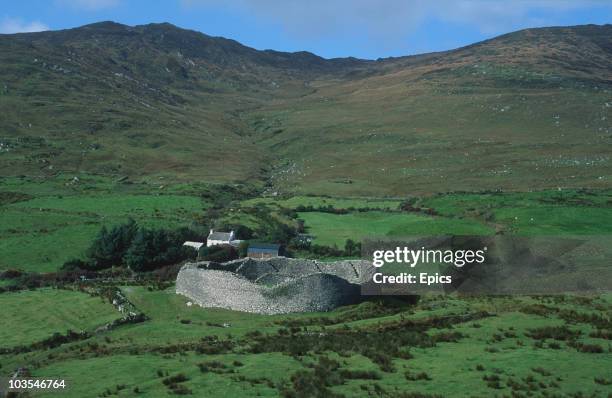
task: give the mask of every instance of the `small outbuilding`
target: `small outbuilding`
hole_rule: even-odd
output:
[[[266,258],[279,257],[280,245],[276,244],[260,243],[250,243],[247,252],[247,257],[254,258]]]
[[[203,242],[185,241],[183,244],[183,246],[191,247],[195,249],[196,251],[200,251],[199,250],[204,244]]]

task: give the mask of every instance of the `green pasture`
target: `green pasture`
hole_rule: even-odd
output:
[[[72,386],[61,394],[67,397],[110,395],[132,397],[141,396],[162,397],[174,393],[162,382],[166,377],[181,374],[187,379],[179,383],[191,391],[194,396],[278,397],[280,384],[291,385],[291,377],[299,371],[312,371],[311,367],[322,355],[339,362],[340,370],[370,372],[378,376],[375,380],[361,378],[349,379],[338,385],[329,386],[330,390],[346,397],[367,396],[379,386],[390,396],[409,393],[425,396],[481,397],[511,395],[513,390],[534,395],[606,397],[610,393],[609,374],[612,364],[607,339],[589,336],[598,329],[586,319],[564,320],[554,313],[566,311],[606,317],[611,303],[609,295],[586,299],[569,296],[532,298],[528,297],[465,297],[425,295],[415,307],[406,306],[388,315],[379,315],[323,326],[322,319],[334,320],[348,314],[367,310],[369,303],[341,308],[328,313],[292,314],[277,316],[265,316],[186,306],[186,300],[170,291],[151,291],[143,287],[124,287],[123,292],[151,318],[141,324],[120,327],[83,342],[73,343],[44,352],[34,352],[27,357],[11,356],[0,357],[10,367],[30,361],[39,363],[31,369],[35,377],[66,377]],[[453,332],[458,336],[456,341],[440,342],[428,348],[410,347],[411,359],[392,358],[393,371],[384,371],[369,358],[355,352],[311,352],[295,357],[286,352],[246,353],[250,338],[248,332],[277,334],[276,320],[308,321],[308,329],[301,328],[300,334],[327,332],[337,329],[368,333],[404,320],[425,321],[433,318],[484,312],[493,316],[461,322],[451,327],[440,326],[427,329],[430,336]],[[224,354],[198,353],[190,349],[164,352],[163,347],[191,343],[212,335],[242,343],[236,349]],[[560,326],[578,334],[577,342],[598,345],[605,350],[601,353],[580,352],[563,339],[536,340],[529,334],[535,329]],[[219,363],[219,370],[200,372],[198,363]],[[548,314],[534,314],[530,308],[548,308],[555,312]],[[72,300],[74,292],[57,291]],[[224,321],[229,327],[205,325]],[[487,382],[492,376],[499,379],[498,385]],[[34,395],[52,396],[51,392]],[[189,324],[179,321],[189,319]]]
[[[193,391],[193,396],[218,397],[246,397],[250,396],[277,397],[279,392],[262,381],[252,385],[248,380],[266,379],[280,381],[283,375],[296,371],[301,367],[300,363],[290,357],[277,353],[250,355],[231,354],[227,355],[165,355],[152,353],[143,355],[130,355],[122,354],[99,358],[80,360],[70,360],[53,364],[36,372],[37,377],[53,377],[59,375],[71,375],[72,386],[61,394],[65,397],[75,397],[99,396],[109,390],[116,396],[167,397],[173,393],[163,383],[164,378],[180,373],[186,376],[189,380],[181,384]],[[233,371],[227,374],[201,373],[197,364],[208,361],[219,361]],[[55,396],[50,391],[39,396]],[[235,380],[239,376],[245,377],[245,381]],[[241,365],[235,366],[233,361],[239,361]],[[163,377],[158,376],[158,371],[162,371]],[[134,388],[138,388],[138,392],[134,393]]]
[[[566,191],[550,191],[515,193],[455,194],[441,195],[425,198],[420,202],[425,206],[431,207],[442,215],[484,218],[491,223],[496,223],[505,226],[510,232],[523,235],[555,235],[560,234],[589,235],[608,234],[612,233],[612,192],[608,190],[594,191],[584,191],[568,190]]]
[[[115,332],[115,336],[133,344],[169,343],[178,340],[183,342],[196,341],[205,335],[216,335],[221,337],[234,336],[240,337],[254,330],[274,332],[280,327],[274,322],[295,318],[306,319],[322,316],[332,318],[345,312],[359,309],[351,307],[341,308],[325,313],[312,313],[281,315],[263,315],[212,308],[203,309],[196,305],[188,306],[189,299],[181,295],[175,294],[174,287],[164,290],[157,290],[151,291],[141,286],[126,286],[121,289],[126,296],[137,308],[149,316],[150,320],[144,323],[125,327]]]
[[[6,204],[0,206],[0,269],[16,268],[30,271],[49,272],[57,269],[68,259],[81,256],[103,224],[109,226],[125,222],[129,218],[133,218],[143,226],[170,228],[189,224],[197,216],[203,214],[207,204],[197,196],[128,193],[92,192],[81,192],[69,194],[46,194],[43,183],[42,193],[35,197]],[[21,192],[30,190],[30,186],[25,184]],[[53,183],[49,183],[48,190],[54,191]],[[14,186],[9,183],[10,188],[19,188]]]
[[[197,306],[187,307],[188,299],[175,293],[173,288],[161,291],[149,291],[145,288],[136,286],[123,287],[124,293],[135,306],[149,316],[151,320],[145,323],[134,325],[124,328],[116,333],[117,338],[128,339],[134,344],[168,343],[174,341],[198,341],[202,336],[213,334],[223,336],[228,334],[241,335],[253,329],[264,328],[271,323],[270,318],[254,314],[242,313],[220,309],[213,309],[203,310]],[[231,324],[229,328],[222,327],[224,323]]]
[[[2,315],[2,325],[0,329],[0,348],[7,348],[19,345],[26,345],[50,337],[54,332],[65,334],[67,330],[92,332],[94,328],[121,317],[120,313],[109,303],[98,297],[92,297],[84,293],[69,290],[49,289],[40,289],[32,291],[23,291],[0,294],[0,307]]]
[[[301,206],[331,206],[338,209],[356,209],[347,214],[340,215],[320,212],[300,212],[299,217],[305,220],[307,232],[315,236],[315,243],[342,246],[346,239],[358,240],[368,236],[397,237],[415,235],[458,234],[491,234],[498,230],[524,235],[599,235],[612,233],[612,193],[608,190],[554,190],[537,192],[485,193],[453,193],[416,198],[415,206],[433,209],[438,215],[434,216],[396,211],[401,199],[309,196],[298,196],[287,198],[261,198],[247,199],[223,210],[216,222],[223,224],[241,224],[256,230],[260,225],[260,220],[249,210],[256,206],[266,206],[274,217],[281,217],[280,221],[293,225],[294,221],[282,215],[279,210],[297,208]],[[189,224],[203,216],[210,203],[197,194],[204,186],[180,184],[168,187],[165,193],[150,185],[135,187],[129,184],[125,186],[107,178],[84,175],[75,186],[68,177],[51,178],[39,184],[33,179],[7,178],[0,180],[0,254],[0,269],[17,268],[32,271],[47,272],[56,270],[67,259],[80,257],[102,225],[116,225],[131,217],[143,225],[170,228]],[[381,210],[357,211],[365,208]]]
[[[308,233],[314,235],[314,242],[319,244],[343,246],[347,238],[358,241],[366,237],[396,237],[422,235],[439,235],[446,234],[469,235],[485,235],[494,232],[491,228],[480,222],[474,220],[434,217],[405,213],[393,213],[373,211],[364,213],[352,213],[339,215],[327,213],[313,212],[307,212],[299,213],[299,217],[305,220]]]
[[[289,198],[279,199],[265,197],[267,198],[258,198],[246,200],[241,203],[241,206],[248,207],[259,204],[274,205],[286,208],[294,209],[300,206],[307,206],[320,207],[331,206],[335,208],[342,209],[355,208],[353,209],[370,208],[385,210],[396,210],[401,202],[400,200],[394,199],[366,198],[320,197],[322,196],[293,196]]]

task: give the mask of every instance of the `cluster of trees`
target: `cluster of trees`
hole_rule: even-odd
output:
[[[289,243],[288,248],[291,250],[306,251],[317,257],[350,257],[359,256],[361,252],[361,242],[356,242],[351,239],[346,240],[343,248],[338,248],[336,245],[332,246],[313,244],[308,240],[296,238]]]
[[[190,258],[195,258],[196,253],[192,248],[181,246],[184,241],[197,238],[198,234],[187,228],[181,228],[174,230],[146,228],[138,225],[134,220],[130,220],[126,223],[110,228],[103,227],[98,234],[86,252],[85,260],[78,259],[69,261],[64,264],[64,269],[73,269],[77,268],[96,271],[116,266],[126,266],[135,271],[151,271],[160,267],[177,263]]]
[[[206,261],[221,262],[225,262],[233,260],[246,256],[246,249],[249,243],[243,242],[238,249],[230,245],[219,245],[208,247],[202,247],[199,251],[198,255],[198,259]],[[242,250],[240,249],[245,248]]]
[[[138,272],[153,271],[166,266],[176,264],[185,260],[198,258],[207,261],[224,262],[246,256],[248,246],[247,242],[237,248],[227,245],[201,248],[198,253],[190,247],[181,246],[185,240],[201,240],[202,233],[185,227],[171,230],[150,228],[140,226],[131,218],[128,222],[109,228],[103,226],[87,250],[84,259],[72,259],[63,264],[63,272],[78,270],[99,271],[118,266],[124,266]],[[280,244],[289,249],[288,254],[292,251],[304,251],[318,257],[351,257],[359,255],[361,250],[361,244],[348,238],[343,248],[313,244],[309,240],[300,238],[299,233],[304,231],[303,220],[296,219],[296,226],[287,225],[271,215],[267,209],[254,209],[260,222],[258,228],[254,230],[242,225],[223,225],[222,229],[235,231],[238,239],[245,240],[256,239]]]
[[[235,225],[227,225],[226,229],[233,229],[239,239],[254,239],[262,241],[286,245],[294,238],[298,235],[296,228],[286,224],[273,216],[268,208],[264,206],[257,206],[248,210],[258,221],[258,226],[254,231],[247,227]],[[281,211],[283,215],[287,215],[291,218],[297,218],[297,213],[291,210],[286,209]]]

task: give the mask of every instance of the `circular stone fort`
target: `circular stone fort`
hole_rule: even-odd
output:
[[[371,279],[375,269],[370,262],[363,260],[349,260],[326,263],[312,260],[277,257],[266,259],[245,258],[225,263],[205,262],[188,263],[181,268],[176,280],[176,293],[185,296],[198,305],[208,308],[220,308],[262,314],[278,314],[296,312],[328,311],[343,305],[354,304],[362,301],[360,286]]]

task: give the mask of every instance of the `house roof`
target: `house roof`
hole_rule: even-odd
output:
[[[225,232],[214,232],[210,234],[209,233],[208,239],[211,240],[229,241],[231,237],[231,233]]]
[[[183,246],[187,246],[196,248],[197,249],[201,248],[204,244],[203,242],[185,241],[183,244]]]
[[[280,245],[276,244],[260,243],[250,243],[248,248],[248,252],[278,252]]]

